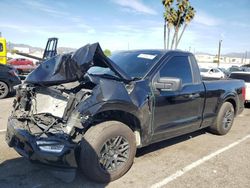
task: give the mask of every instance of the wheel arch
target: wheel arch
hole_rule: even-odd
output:
[[[236,102],[234,98],[229,98],[223,102],[228,102],[232,104],[234,108],[234,112],[236,116],[237,112],[237,106]]]
[[[1,82],[5,83],[8,87],[9,90],[10,88],[10,83],[8,81],[1,79],[0,78],[0,82]]]
[[[107,110],[101,111],[94,115],[93,117],[95,120],[95,118],[99,119],[103,119],[104,121],[111,120],[119,121],[127,125],[134,131],[140,129],[141,129],[141,124],[139,118],[135,115],[129,112],[122,110],[114,109],[112,110]]]
[[[236,115],[238,110],[237,95],[236,93],[232,92],[228,93],[226,93],[222,96],[221,97],[221,101],[219,105],[219,107],[217,111],[217,113],[218,113],[223,103],[228,102],[232,104],[234,108],[235,114]]]
[[[107,121],[118,121],[123,123],[129,127],[134,133],[136,138],[136,142],[138,146],[140,146],[142,141],[141,137],[142,133],[141,121],[140,120],[136,115],[130,112],[119,109],[111,109],[107,110],[104,110],[97,113],[92,117],[93,119],[98,120],[98,124]],[[95,124],[91,125],[93,126],[97,125]]]

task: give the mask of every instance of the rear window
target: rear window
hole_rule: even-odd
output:
[[[230,76],[230,78],[236,79],[240,79],[245,81],[246,82],[250,82],[250,73],[249,75],[247,74],[238,74],[232,73]]]

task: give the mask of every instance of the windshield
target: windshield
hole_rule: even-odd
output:
[[[208,72],[209,69],[204,68],[200,68],[200,72]]]
[[[154,63],[160,59],[160,57],[165,53],[161,51],[155,51],[151,50],[149,51],[134,51],[118,52],[111,56],[110,59],[116,64],[127,74],[132,78],[142,78],[147,73]],[[108,68],[97,67],[95,66],[96,67],[91,67],[88,71],[89,74],[93,74],[100,75],[106,74],[115,76],[115,74]]]

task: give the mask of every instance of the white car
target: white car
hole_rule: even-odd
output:
[[[246,87],[245,92],[245,102],[248,103],[250,102],[250,72],[232,72],[230,76],[229,77],[229,78],[238,79],[244,80],[245,82]]]
[[[202,77],[217,78],[223,78],[227,77],[225,75],[220,69],[216,68],[200,68],[200,73]]]

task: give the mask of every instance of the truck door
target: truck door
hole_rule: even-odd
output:
[[[153,139],[157,140],[164,139],[187,133],[197,129],[200,127],[202,119],[202,114],[204,103],[205,91],[204,86],[201,80],[199,72],[197,72],[198,66],[196,61],[194,66],[189,56],[174,56],[166,60],[158,70],[152,82],[154,93],[154,119],[153,117],[154,134]],[[155,83],[158,82],[159,78],[177,78],[181,80],[181,84],[180,88],[176,91],[169,91],[164,89],[160,89],[154,88]],[[197,76],[199,77],[197,80]]]
[[[7,62],[7,53],[6,42],[5,38],[1,38],[0,36],[0,64],[6,64]]]

